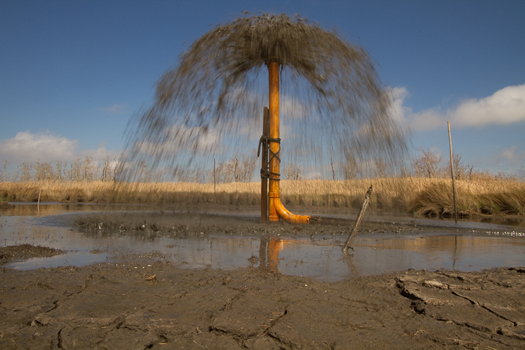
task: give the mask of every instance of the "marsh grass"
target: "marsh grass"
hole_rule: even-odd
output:
[[[458,213],[464,215],[525,215],[525,183],[522,181],[512,180],[504,180],[492,179],[494,180],[472,181],[456,181]],[[429,182],[413,199],[409,208],[415,215],[422,216],[452,216],[453,212],[453,201],[450,181],[439,179],[431,183]]]
[[[41,202],[86,203],[203,204],[211,204],[241,206],[258,206],[260,202],[260,182],[252,182],[216,184],[203,184],[187,182],[143,183],[117,183],[106,181],[77,182],[73,181],[28,181],[24,182],[0,182],[0,201],[36,202],[41,189]],[[453,212],[451,180],[407,177],[336,181],[324,180],[281,180],[281,199],[286,206],[360,208],[365,194],[371,184],[374,188],[369,207],[378,210],[409,212],[417,216],[450,216]],[[458,210],[461,215],[525,215],[525,182],[511,179],[482,179],[484,180],[456,181]]]

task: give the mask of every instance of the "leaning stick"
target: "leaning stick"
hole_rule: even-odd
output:
[[[346,253],[348,250],[348,248],[354,249],[351,246],[351,245],[356,234],[365,212],[369,203],[371,194],[372,192],[372,184],[366,193],[364,201],[355,223],[351,232],[343,248],[343,252]]]

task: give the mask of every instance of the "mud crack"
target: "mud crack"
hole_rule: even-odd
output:
[[[485,304],[481,303],[474,299],[464,295],[456,291],[452,291],[452,294],[465,299],[469,301],[473,304],[484,309],[498,317],[506,321],[510,322],[515,326],[519,325],[517,324],[519,323],[515,321],[508,318],[489,307]]]
[[[63,344],[62,332],[63,328],[61,328],[57,333],[57,347],[60,349],[64,349]]]
[[[286,307],[285,307],[283,311],[283,312],[280,313],[272,312],[272,314],[277,314],[277,317],[274,319],[268,319],[271,321],[269,325],[261,325],[266,328],[265,329],[262,334],[265,335],[269,334],[268,333],[268,330],[277,324],[282,318],[288,314],[288,311]]]
[[[48,313],[58,308],[58,304],[59,300],[55,300],[54,302],[53,300],[53,307],[50,309],[44,312],[47,313]]]

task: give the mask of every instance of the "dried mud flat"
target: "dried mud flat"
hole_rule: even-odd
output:
[[[174,266],[160,255],[153,253],[149,255],[134,255],[121,258],[117,261],[79,268],[73,267],[19,271],[0,267],[0,349],[366,349],[525,349],[525,268],[515,267],[467,273],[455,271],[407,271],[377,276],[358,277],[338,282],[320,282],[310,278],[280,275],[263,268],[244,268],[228,271],[212,269],[190,270]],[[260,225],[250,219],[233,221],[225,217],[199,218],[186,215],[177,225],[153,215],[146,219],[137,214],[126,219],[113,215],[92,217],[82,222],[93,230],[116,229],[133,235],[138,231],[149,234],[184,235],[203,232],[214,232],[219,227],[234,234],[253,228],[252,234],[274,234],[282,231],[308,234],[338,228],[346,233],[339,221],[295,229],[295,225]],[[50,254],[48,249],[25,246],[0,248],[3,264],[11,260]],[[410,226],[389,227],[368,223],[362,227],[367,230],[418,229]]]
[[[333,283],[319,282],[313,279],[278,275],[263,269],[250,268],[227,271],[208,269],[196,271],[181,269],[154,256],[131,256],[117,263],[98,264],[81,268],[69,267],[31,271],[0,270],[0,349],[13,349],[362,349],[367,348],[404,349],[457,348],[480,349],[519,349],[525,347],[525,268],[495,269],[479,273],[411,271],[377,276],[360,277]]]

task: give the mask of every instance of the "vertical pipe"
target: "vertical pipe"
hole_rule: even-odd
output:
[[[275,59],[271,59],[268,64],[269,76],[269,136],[270,140],[278,140],[280,136],[279,135],[279,71],[280,63]],[[279,183],[280,165],[279,156],[280,144],[274,141],[269,143],[270,156],[269,171],[269,221],[274,222],[279,220],[275,205],[276,201],[279,201],[280,195]]]
[[[448,131],[449,140],[450,154],[451,175],[452,179],[453,195],[454,215],[455,222],[457,225],[457,211],[456,198],[455,177],[453,161],[453,155],[451,138],[450,123],[451,122],[447,121]]]
[[[268,221],[268,156],[268,148],[269,126],[269,111],[267,107],[264,107],[263,122],[263,126],[262,151],[261,181],[261,222],[264,223]]]
[[[279,72],[280,64],[275,58],[271,58],[268,63],[269,77],[269,169],[269,222],[278,222],[280,218],[289,223],[310,223],[311,216],[295,215],[288,211],[283,205],[280,200],[280,190],[279,186],[280,172],[280,157],[279,112]],[[314,220],[318,221],[320,219],[315,216]]]

